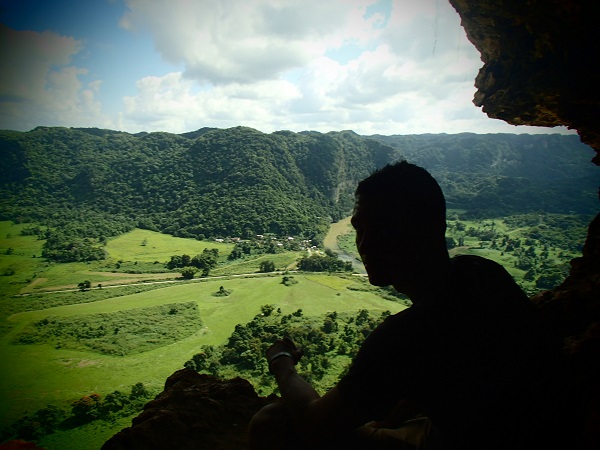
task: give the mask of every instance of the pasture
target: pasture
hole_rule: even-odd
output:
[[[0,388],[2,422],[13,419],[27,410],[32,411],[50,404],[60,404],[94,392],[105,393],[141,382],[152,388],[161,388],[166,378],[180,367],[204,344],[224,344],[237,323],[245,323],[260,312],[260,305],[272,304],[286,314],[302,309],[307,316],[320,315],[330,311],[357,311],[361,309],[397,312],[405,307],[400,304],[384,300],[371,292],[352,290],[346,288],[362,281],[357,277],[342,278],[326,275],[294,275],[299,284],[286,286],[281,283],[281,276],[209,280],[163,288],[137,294],[14,314],[7,318],[12,328],[0,341],[1,369],[4,374]],[[141,308],[188,302],[196,302],[203,327],[181,340],[145,352],[123,356],[113,356],[91,351],[60,348],[47,344],[17,344],[13,343],[28,325],[49,317],[74,318],[99,314],[127,312]],[[232,293],[226,297],[212,296],[222,285]]]
[[[91,281],[93,287],[148,281],[179,278],[179,272],[167,272],[164,265],[172,255],[188,254],[192,257],[203,252],[204,248],[215,248],[219,250],[219,261],[225,261],[232,249],[233,244],[194,240],[175,237],[147,230],[136,229],[117,237],[108,240],[105,250],[108,256],[105,260],[69,264],[48,262],[41,257],[43,241],[34,236],[21,236],[20,232],[32,224],[15,224],[5,221],[0,223],[0,276],[0,291],[4,294],[15,295],[52,290],[75,289],[79,283],[85,280]],[[128,264],[131,273],[116,270],[116,264]],[[149,266],[162,273],[149,273],[145,269]]]

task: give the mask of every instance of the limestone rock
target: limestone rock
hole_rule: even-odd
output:
[[[191,370],[183,369],[176,372],[167,379],[164,391],[144,407],[144,411],[132,421],[132,426],[121,431],[104,444],[103,450],[144,450],[187,449],[236,450],[246,448],[246,431],[250,418],[263,406],[273,399],[258,396],[249,382],[243,379],[221,380],[209,375],[199,374]]]
[[[597,44],[595,20],[598,16],[600,5],[592,0],[449,0],[461,17],[461,21],[469,39],[480,52],[484,65],[480,70],[475,82],[477,89],[474,99],[475,105],[483,107],[483,111],[490,117],[500,119],[515,125],[530,125],[551,127],[561,125],[577,130],[583,141],[600,153],[600,84],[595,66],[600,54],[600,48]],[[600,165],[600,156],[596,155],[595,163]]]

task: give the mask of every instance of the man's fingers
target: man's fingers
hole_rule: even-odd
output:
[[[285,336],[281,341],[285,344],[290,347],[294,350],[296,350],[296,346],[294,343],[289,337]]]

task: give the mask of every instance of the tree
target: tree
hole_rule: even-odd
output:
[[[130,400],[126,393],[116,390],[106,395],[106,396],[102,404],[102,410],[103,416],[108,416],[112,413],[120,411],[129,405]]]
[[[261,260],[259,267],[259,271],[263,273],[272,272],[275,270],[275,263],[271,260],[263,260],[262,262]]]
[[[83,397],[71,404],[71,412],[76,422],[81,423],[85,423],[97,419],[101,414],[101,398],[99,394],[91,394],[91,395]]]
[[[231,293],[232,292],[226,289],[222,286],[220,286],[219,290],[211,295],[218,297],[227,296],[229,296]]]
[[[182,257],[177,255],[172,255],[174,256],[171,256],[170,260],[166,265],[167,269],[172,269],[176,268],[183,267],[182,262]]]
[[[196,269],[193,267],[189,266],[182,269],[181,270],[181,274],[184,279],[193,279],[196,272]]]
[[[83,292],[83,291],[88,290],[91,288],[91,282],[90,280],[86,280],[78,284],[79,289]]]
[[[274,310],[275,309],[273,305],[269,304],[265,305],[262,305],[261,307],[261,311],[264,316],[270,316],[271,314]]]
[[[131,392],[129,397],[131,400],[142,399],[148,398],[150,396],[150,392],[147,390],[142,382],[137,383],[131,387]]]
[[[181,256],[181,265],[182,267],[186,267],[191,265],[191,257],[188,255],[185,254]]]
[[[217,248],[209,249],[205,248],[201,254],[194,257],[191,261],[191,265],[197,268],[202,270],[202,276],[207,276],[212,269],[217,266],[218,250]]]

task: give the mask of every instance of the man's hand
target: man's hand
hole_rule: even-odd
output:
[[[287,337],[285,337],[276,341],[267,349],[266,354],[267,359],[270,370],[271,368],[271,363],[275,360],[281,357],[288,357],[292,359],[294,366],[298,362],[303,355],[302,349],[298,349],[292,340]]]

